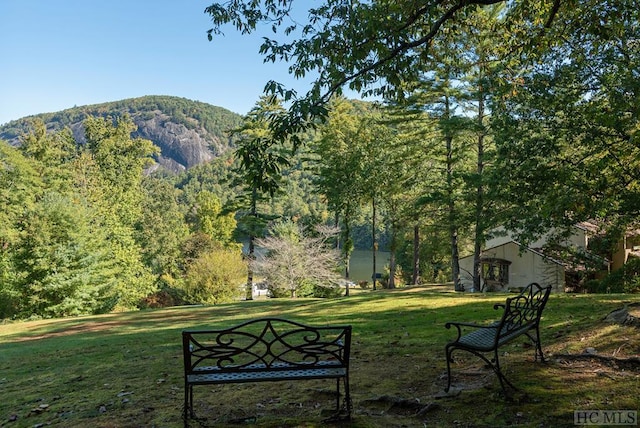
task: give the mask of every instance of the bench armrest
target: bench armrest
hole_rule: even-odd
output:
[[[506,307],[506,305],[502,303],[497,303],[499,304],[494,304],[494,309],[496,310],[501,309],[505,309]]]
[[[448,322],[445,324],[445,328],[450,329],[453,325],[457,330],[457,336],[455,341],[458,341],[462,335],[462,327],[470,327],[478,329],[496,329],[496,324],[488,325],[482,325],[474,323],[458,322]]]

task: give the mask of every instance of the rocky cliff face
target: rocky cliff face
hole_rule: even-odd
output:
[[[132,136],[150,140],[161,149],[160,155],[156,157],[157,165],[152,168],[156,170],[162,168],[171,172],[178,173],[197,165],[205,163],[227,151],[230,146],[229,141],[222,141],[220,137],[211,134],[205,129],[200,127],[188,128],[183,124],[175,122],[172,117],[158,110],[143,114],[135,114],[131,116],[138,129]],[[83,122],[77,122],[70,125],[77,142],[85,143]]]
[[[138,133],[140,137],[154,141],[161,149],[161,158],[187,168],[206,162],[221,154],[229,148],[228,144],[221,141],[216,137],[209,135],[203,128],[187,129],[185,125],[172,122],[171,117],[159,111],[155,111],[153,118],[146,120],[139,118],[134,120],[138,127]]]
[[[19,135],[28,131],[30,121],[38,117],[46,123],[48,128],[53,130],[69,127],[72,131],[77,142],[84,143],[84,128],[82,122],[88,115],[103,116],[118,116],[125,113],[130,115],[139,130],[132,136],[150,140],[161,149],[161,154],[156,158],[157,164],[151,170],[163,169],[174,173],[178,173],[197,165],[207,162],[229,150],[231,146],[227,131],[241,124],[241,116],[218,107],[174,97],[144,97],[142,98],[71,109],[56,113],[39,115],[14,121],[0,127],[0,137],[13,145],[19,145]],[[205,120],[218,126],[204,126]]]

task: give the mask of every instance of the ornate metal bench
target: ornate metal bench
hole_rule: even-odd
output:
[[[515,390],[518,390],[503,374],[500,367],[498,349],[503,345],[524,334],[535,344],[535,360],[545,361],[540,342],[539,325],[542,312],[546,304],[551,290],[551,286],[543,287],[536,283],[532,283],[525,287],[519,295],[506,299],[506,304],[494,304],[494,309],[504,309],[500,320],[488,325],[480,325],[471,323],[449,322],[444,325],[448,330],[452,325],[458,330],[456,339],[448,343],[445,348],[447,363],[447,375],[448,379],[445,391],[449,392],[451,385],[451,372],[450,363],[453,362],[452,355],[453,351],[457,349],[468,351],[484,360],[495,372],[500,382],[503,391],[505,391],[505,383]],[[464,327],[472,328],[474,330],[463,335]],[[487,358],[486,353],[494,353],[491,361]]]
[[[187,331],[182,332],[183,343],[185,392],[184,403],[184,422],[187,427],[189,418],[194,418],[193,403],[193,387],[196,385],[315,379],[336,379],[337,396],[336,407],[336,415],[342,418],[350,419],[352,406],[349,388],[349,362],[351,338],[351,326],[334,326],[314,327],[278,318],[255,319],[227,329]],[[340,408],[340,384],[342,380],[344,388],[344,400]]]

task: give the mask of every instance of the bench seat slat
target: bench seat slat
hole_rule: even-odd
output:
[[[212,372],[188,375],[188,382],[193,384],[204,383],[239,383],[244,382],[269,381],[299,379],[330,378],[334,377],[337,378],[346,376],[346,369],[341,367],[335,368],[328,368],[299,369],[293,368],[284,370],[282,369],[276,370],[225,372],[216,373]]]
[[[231,371],[236,372],[245,372],[270,370],[274,371],[285,370],[306,370],[325,366],[332,367],[343,367],[345,366],[338,361],[318,361],[313,363],[297,362],[291,363],[279,362],[268,365],[261,363],[256,363],[248,365],[226,365],[221,367],[217,366],[197,366],[188,373],[201,374],[204,372],[211,372],[215,374],[217,372],[227,372]]]
[[[498,327],[489,327],[485,328],[481,328],[464,335],[457,341],[459,345],[468,347],[482,351],[490,351],[494,349],[495,340],[498,333]],[[531,323],[515,329],[509,330],[503,328],[497,344],[499,346],[505,344],[511,340],[516,338],[532,328],[535,328],[535,324]]]

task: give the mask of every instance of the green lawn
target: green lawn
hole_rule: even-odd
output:
[[[180,427],[183,395],[181,329],[235,324],[256,317],[275,316],[310,324],[353,324],[351,383],[354,405],[354,420],[343,427],[508,426],[548,427],[573,426],[573,410],[600,409],[607,410],[638,409],[640,390],[640,367],[636,364],[605,364],[596,360],[568,360],[562,354],[579,354],[591,347],[604,356],[622,358],[637,357],[640,353],[640,328],[607,324],[602,319],[611,311],[640,298],[629,295],[552,295],[542,317],[542,344],[549,361],[545,364],[533,363],[533,350],[521,339],[503,349],[502,365],[508,377],[522,390],[505,401],[495,376],[488,372],[477,358],[465,353],[455,353],[454,384],[463,391],[456,397],[437,398],[446,384],[444,346],[454,333],[443,326],[449,320],[483,322],[497,318],[492,304],[504,301],[506,294],[459,294],[431,289],[404,289],[392,291],[361,292],[339,299],[260,300],[208,307],[185,307],[56,320],[0,324],[0,426],[15,427],[54,426],[69,427]],[[334,407],[333,381],[289,382],[195,387],[195,411],[205,420],[192,426],[232,426],[233,419],[258,427],[322,427],[323,411]]]

